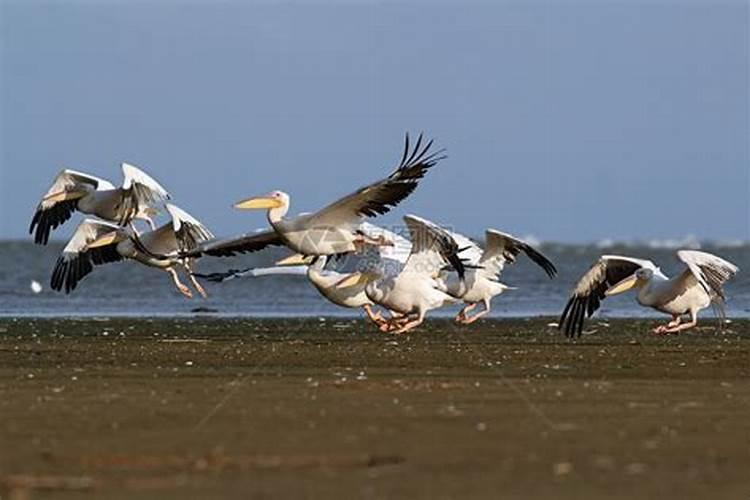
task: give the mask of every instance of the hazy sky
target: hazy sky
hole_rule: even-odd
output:
[[[388,173],[400,157],[404,131],[426,131],[450,156],[430,173],[416,193],[381,222],[394,222],[406,213],[416,213],[476,235],[488,226],[557,241],[669,238],[693,234],[701,238],[750,239],[749,13],[747,1],[577,2],[351,2],[38,2],[2,0],[2,155],[0,161],[0,238],[24,238],[36,203],[61,167],[75,168],[121,182],[119,163],[126,160],[147,169],[174,194],[176,202],[223,236],[266,225],[264,214],[233,211],[232,201],[278,188],[292,194],[292,212],[309,211]],[[76,225],[70,222],[56,237],[67,238]]]

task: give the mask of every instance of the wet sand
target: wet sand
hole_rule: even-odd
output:
[[[622,320],[590,325],[596,332],[572,343],[547,326],[549,319],[481,321],[469,328],[458,328],[448,321],[434,321],[407,337],[378,334],[358,319],[259,320],[198,318],[194,319],[0,320],[0,497],[5,498],[517,498],[749,498],[750,489],[750,321],[736,321],[719,333],[714,320],[680,336],[658,337],[648,333],[653,320]]]

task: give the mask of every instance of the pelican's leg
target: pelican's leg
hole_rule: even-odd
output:
[[[463,324],[470,324],[490,312],[491,307],[489,299],[483,299],[484,310],[477,313],[473,316],[469,317],[465,317]]]
[[[455,321],[461,323],[466,319],[469,312],[476,307],[477,303],[469,303],[465,305],[465,306],[457,315],[455,318]]]
[[[181,283],[176,271],[173,267],[169,267],[165,269],[172,277],[175,285],[180,292],[188,298],[192,298],[192,293],[188,287]]]
[[[196,291],[198,291],[203,298],[207,298],[207,294],[204,289],[193,275],[192,268],[192,261],[188,259],[183,262],[183,266],[189,279]]]
[[[382,234],[374,238],[369,237],[363,234],[357,234],[353,241],[355,248],[356,253],[361,253],[365,250],[367,246],[394,246],[394,243],[386,238]]]
[[[697,312],[691,312],[691,320],[686,323],[678,324],[666,330],[665,333],[677,333],[684,330],[691,328],[697,325]]]
[[[392,317],[390,320],[386,320],[381,324],[379,328],[381,332],[388,333],[393,332],[409,321],[409,315],[398,315],[391,310]]]
[[[672,320],[666,325],[660,325],[653,329],[652,332],[658,334],[662,334],[667,333],[673,328],[679,325],[681,321],[680,315],[672,315]]]
[[[402,334],[407,332],[420,325],[423,321],[425,316],[424,312],[420,311],[417,318],[404,324],[398,329],[393,331],[392,333],[397,334]]]
[[[364,304],[363,308],[368,318],[378,326],[382,326],[381,325],[387,321],[383,317],[379,311],[373,311],[372,307],[368,304]]]

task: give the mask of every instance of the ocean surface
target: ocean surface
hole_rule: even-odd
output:
[[[131,262],[122,262],[96,267],[70,295],[49,289],[49,278],[63,244],[55,241],[47,246],[38,246],[26,241],[0,241],[0,316],[172,316],[195,315],[280,317],[287,316],[359,316],[361,312],[332,305],[319,295],[304,275],[247,277],[220,283],[203,282],[210,298],[187,299],[177,292],[168,273]],[[681,268],[673,247],[698,247],[726,258],[741,267],[740,274],[726,286],[728,317],[750,317],[750,243],[700,244],[696,242],[651,242],[647,244],[620,244],[604,241],[594,245],[542,244],[539,248],[558,268],[559,276],[552,280],[523,256],[503,274],[502,282],[517,288],[493,299],[491,317],[521,317],[559,314],[575,281],[602,254],[619,254],[652,259],[669,275]],[[207,273],[229,269],[271,265],[277,259],[289,254],[288,250],[272,249],[261,253],[229,258],[203,258],[196,265],[197,272]],[[598,314],[602,317],[630,317],[659,316],[656,312],[638,306],[631,293],[607,299]],[[436,316],[455,315],[459,306],[432,312]],[[41,285],[41,291],[31,290],[34,280]],[[703,312],[703,318],[712,318],[711,310]]]

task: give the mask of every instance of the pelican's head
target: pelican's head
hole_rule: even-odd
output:
[[[639,287],[650,281],[653,276],[654,272],[652,269],[644,268],[639,268],[635,273],[609,288],[605,293],[606,296],[611,296],[625,292],[635,287]]]
[[[251,198],[235,203],[234,207],[238,209],[248,210],[253,209],[275,209],[289,206],[289,195],[281,191],[273,191],[263,195]]]

